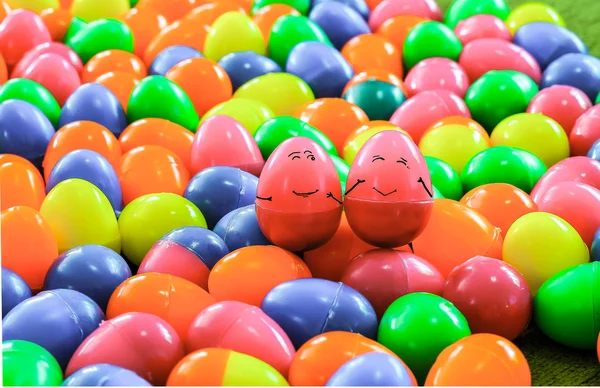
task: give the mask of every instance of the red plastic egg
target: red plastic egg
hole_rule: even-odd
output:
[[[463,45],[466,45],[474,40],[486,38],[492,38],[501,39],[509,42],[512,41],[512,37],[506,25],[503,20],[493,15],[483,14],[478,14],[461,21],[457,25],[454,30],[455,33]]]
[[[192,174],[196,174],[206,168],[214,166],[228,166],[235,167],[259,177],[264,165],[264,160],[255,140],[245,128],[236,120],[228,116],[217,115],[209,118],[201,124],[195,135],[191,153]]]
[[[71,64],[71,63],[58,54],[48,53],[36,58],[22,73],[22,78],[30,79],[37,82],[46,88],[56,99],[58,103],[62,106],[68,98],[81,84],[78,72]]]
[[[82,72],[83,65],[78,55],[69,47],[64,44],[57,42],[49,42],[37,46],[26,53],[18,63],[14,69],[12,74],[12,78],[17,78],[22,77],[24,71],[40,56],[44,54],[56,54],[62,57],[69,62],[78,73]]]
[[[531,101],[527,110],[528,113],[539,113],[551,118],[558,122],[568,135],[569,135],[576,122],[579,117],[592,107],[592,103],[587,95],[583,92],[575,87],[563,85],[554,85],[540,91]]]
[[[509,264],[497,259],[483,256],[477,256],[456,267],[449,275],[443,290],[442,296],[454,304],[465,316],[473,333],[489,333],[496,334],[508,339],[513,340],[523,333],[530,321],[532,310],[532,296],[529,288],[523,276]]]
[[[234,301],[225,301],[213,305],[205,309],[194,319],[189,328],[186,345],[186,349],[190,352],[207,348],[223,348],[232,350],[252,356],[263,361],[277,369],[283,376],[287,376],[290,365],[295,354],[295,349],[287,335],[280,326],[259,308],[245,303]]]
[[[41,44],[52,41],[51,36],[42,18],[32,11],[22,9],[18,9],[9,13],[0,24],[0,53],[4,58],[9,69],[16,65],[26,52]]]
[[[256,213],[259,225],[265,236],[274,244],[290,251],[296,252],[314,249],[322,245],[332,238],[340,223],[342,211],[342,194],[339,176],[331,159],[323,148],[310,139],[302,137],[296,137],[283,141],[270,156],[265,165],[257,187]]]
[[[402,246],[412,241],[423,231],[429,219],[433,205],[433,191],[429,171],[422,155],[415,143],[406,135],[397,131],[383,131],[370,138],[358,153],[349,171],[344,206],[349,225],[359,238],[372,245],[387,248]]]
[[[571,157],[561,161],[550,168],[535,185],[531,193],[531,197],[534,202],[538,203],[545,193],[548,190],[560,182],[571,181],[584,183],[594,187],[600,190],[600,162],[588,157],[580,156]]]
[[[576,121],[569,136],[570,150],[572,156],[586,156],[593,144],[600,139],[600,105],[596,105],[581,115]]]
[[[409,293],[424,292],[441,295],[444,284],[444,278],[435,267],[423,259],[411,253],[385,249],[376,249],[360,254],[349,263],[344,272],[341,281],[359,292],[368,299],[380,318],[388,307],[398,298]]]
[[[170,372],[178,362],[185,356],[184,347],[176,331],[164,320],[152,314],[136,312],[121,315],[113,319],[105,321],[78,347],[70,361],[65,373],[66,377],[86,366],[102,363],[115,365],[131,370],[154,385],[165,385]]]
[[[541,79],[541,69],[533,56],[524,49],[512,43],[502,39],[488,38],[474,40],[467,44],[464,48],[459,59],[459,63],[467,73],[471,82],[474,82],[487,72],[493,70],[514,70],[526,74],[539,84]]]
[[[405,85],[410,97],[411,97],[422,91],[430,91],[442,89],[448,90],[454,93],[463,99],[470,85],[469,80],[465,72],[459,64],[447,58],[436,57],[423,60],[410,70],[405,79]]]

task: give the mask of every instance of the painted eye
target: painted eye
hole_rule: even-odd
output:
[[[310,159],[311,161],[315,161],[315,157],[312,155],[307,155],[307,159]]]
[[[292,160],[296,159],[300,159],[300,157],[298,156],[294,156],[293,155]]]

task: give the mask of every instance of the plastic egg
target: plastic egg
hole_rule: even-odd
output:
[[[62,382],[62,372],[61,368],[54,357],[44,348],[32,342],[17,340],[7,340],[2,343],[3,386],[60,386]]]
[[[523,274],[534,296],[544,282],[551,277],[561,271],[576,265],[589,262],[589,250],[585,243],[574,228],[562,218],[546,212],[533,212],[523,216],[513,223],[506,234],[502,255],[502,259]]]
[[[313,278],[315,279],[301,279],[288,281],[275,286],[268,292],[262,301],[261,309],[281,327],[289,337],[295,347],[299,348],[312,338],[326,332],[342,331],[362,334],[366,337],[374,339],[377,331],[377,314],[367,299],[357,291],[347,285],[326,280]]]
[[[258,54],[252,51],[244,51],[231,53],[223,57],[218,61],[218,65],[228,74],[232,84],[233,92],[250,80],[269,73],[281,72],[282,70],[278,64],[266,56]]]
[[[259,29],[249,16],[238,12],[227,12],[219,17],[212,25],[211,29],[206,38],[204,46],[204,53],[206,57],[216,62],[226,55],[233,52],[246,51],[252,51],[261,55],[265,55],[265,42]]]
[[[492,224],[478,212],[458,202],[447,199],[435,199],[429,222],[420,236],[416,238],[413,244],[414,253],[423,258],[439,270],[442,276],[446,277],[454,267],[463,263],[475,256],[480,255],[501,259],[502,255],[502,246],[503,240],[500,229]]]
[[[24,279],[15,272],[3,266],[1,269],[2,297],[2,317],[6,316],[12,309],[25,300],[32,296],[32,291]]]
[[[470,85],[469,79],[461,66],[452,60],[445,58],[429,58],[420,62],[410,70],[406,77],[405,82],[409,97],[423,91],[431,91],[441,89],[447,89],[463,99]]]
[[[439,189],[442,195],[446,198],[457,200],[462,197],[463,192],[461,180],[457,172],[447,163],[437,158],[430,156],[425,156],[424,158],[431,176],[432,185]]]
[[[565,27],[565,23],[563,19],[557,11],[549,5],[539,2],[532,2],[528,3],[525,3],[513,9],[509,16],[505,20],[511,34],[515,35],[521,27],[534,22],[544,22],[554,24],[560,26]]]
[[[373,10],[369,18],[369,26],[372,31],[376,31],[385,21],[400,15],[412,15],[431,20],[441,20],[441,13],[439,7],[435,1],[427,0],[419,0],[415,1],[409,0],[391,1],[381,1]]]
[[[272,243],[294,252],[314,249],[324,244],[334,235],[340,221],[342,210],[342,197],[340,181],[335,166],[324,150],[310,139],[298,137],[289,139],[280,144],[267,160],[257,188],[256,197],[256,208],[258,221],[262,231]]]
[[[509,16],[510,10],[505,0],[459,0],[452,3],[448,9],[445,16],[445,23],[452,28],[455,28],[459,22],[475,15],[480,14],[490,14],[504,20]]]
[[[0,157],[0,212],[15,206],[27,206],[38,211],[45,196],[44,183],[43,179],[38,169],[27,160],[19,156],[11,154],[2,154]]]
[[[348,137],[345,144],[343,152],[344,158],[344,162],[347,163],[348,169],[355,159],[358,153],[370,138],[379,133],[385,131],[397,131],[402,133],[408,135],[405,131],[394,125],[384,122],[378,124],[376,120],[361,127]],[[346,174],[344,182],[346,181],[348,173]]]
[[[30,103],[36,106],[50,121],[56,127],[58,123],[60,112],[60,107],[57,101],[45,87],[34,81],[23,78],[14,78],[5,83],[0,81],[1,86],[0,91],[0,103],[12,99],[22,100]]]
[[[124,72],[133,75],[139,80],[147,76],[147,69],[142,60],[135,55],[129,52],[121,50],[106,50],[95,55],[86,63],[81,74],[83,84],[93,82],[101,76],[111,72]]]
[[[63,382],[62,386],[101,386],[105,385],[116,386],[151,386],[151,384],[130,370],[118,366],[107,364],[93,364],[85,367],[77,371],[70,376]]]
[[[215,302],[215,298],[199,286],[189,281],[179,277],[161,273],[142,273],[134,276],[126,280],[117,287],[108,302],[106,313],[108,320],[129,312],[143,312],[155,315],[165,320],[178,334],[182,341],[186,340],[189,326],[197,315],[203,310]]]
[[[105,317],[102,311],[92,299],[74,290],[61,289],[42,292],[20,304],[4,317],[2,323],[2,332],[3,340],[24,340],[38,344],[50,352],[56,359],[62,368],[66,367],[69,360],[79,346],[100,324]]]
[[[419,24],[428,20],[428,19],[412,15],[399,15],[394,17],[387,19],[375,32],[389,40],[399,51],[403,51],[404,44],[407,36],[414,27]]]
[[[490,137],[493,146],[503,145],[518,148],[529,152],[538,157],[549,168],[560,161],[569,157],[569,144],[567,135],[564,130],[557,122],[550,118],[541,114],[522,113],[508,117],[498,124],[494,129]]]
[[[218,115],[209,118],[202,123],[196,133],[192,147],[191,154],[192,173],[196,174],[209,167],[216,166],[229,166],[238,168],[258,177],[264,165],[264,160],[255,141],[247,130],[237,121],[232,117]],[[230,151],[223,147],[231,147]]]
[[[96,302],[101,309],[105,311],[110,297],[113,292],[120,284],[131,276],[131,271],[124,259],[117,253],[110,249],[99,245],[83,245],[64,252],[53,262],[46,275],[44,282],[44,290],[69,289],[77,291],[89,297]]]
[[[546,88],[555,85],[565,85],[577,88],[584,92],[593,102],[600,92],[600,59],[594,57],[590,55],[575,53],[568,53],[554,60],[545,70],[540,84],[541,88]]]
[[[377,34],[364,34],[355,37],[348,41],[341,50],[342,54],[350,64],[356,74],[376,68],[381,69],[393,74],[399,77],[403,77],[404,71],[402,61],[402,54],[389,40],[382,36]]]
[[[560,182],[571,181],[584,183],[594,187],[600,190],[600,162],[591,158],[585,157],[572,157],[561,161],[549,169],[547,173],[540,179],[532,191],[531,194],[532,199],[537,202],[544,194],[548,190]]]
[[[81,84],[78,72],[71,64],[68,60],[57,54],[51,53],[47,53],[41,55],[31,62],[22,72],[21,78],[26,78],[37,82],[46,88],[56,99],[60,106],[64,105],[67,99]]]
[[[265,237],[260,228],[256,214],[256,209],[254,204],[243,207],[233,210],[220,219],[213,229],[216,234],[221,237],[229,249],[229,251],[234,251],[243,247],[259,245],[271,245],[270,241]]]
[[[117,18],[129,10],[130,1],[122,0],[109,0],[102,6],[94,2],[87,0],[73,0],[71,3],[71,12],[75,15],[89,21],[104,18]]]
[[[175,45],[176,46],[171,46],[161,51],[152,62],[152,63],[148,70],[150,75],[156,75],[165,76],[173,67],[182,62],[194,58],[203,58],[204,56],[197,50],[189,46]]]
[[[332,1],[339,2],[348,6],[357,12],[366,20],[368,20],[369,15],[371,11],[368,6],[364,0],[315,0],[311,3],[313,8],[322,3]]]
[[[593,146],[600,137],[600,107],[593,107],[588,110],[579,116],[575,122],[569,135],[570,150],[572,156],[586,156],[597,159],[593,154]]]
[[[404,245],[412,241],[423,231],[430,217],[433,204],[430,175],[422,154],[408,136],[396,131],[383,131],[370,138],[360,150],[350,169],[344,201],[344,206],[349,225],[358,237],[370,244],[381,247],[390,248]],[[404,184],[398,185],[400,176]],[[407,218],[403,218],[407,214],[411,215]]]
[[[498,335],[512,341],[522,334],[528,326],[532,312],[532,296],[526,281],[518,271],[508,264],[500,260],[481,256],[476,256],[452,270],[447,279],[442,296],[456,306],[464,315],[473,333],[490,333]]]
[[[119,138],[122,152],[126,153],[135,148],[146,145],[154,145],[164,147],[178,156],[181,160],[186,168],[191,172],[191,164],[192,146],[195,135],[185,128],[168,120],[156,118],[149,118],[136,121],[130,124],[123,132]]]
[[[41,44],[46,43],[51,41],[51,36],[41,17],[32,11],[23,9],[15,9],[13,13],[12,11],[0,22],[0,52],[9,68],[11,68],[16,65],[26,52]]]
[[[12,154],[20,156],[26,159],[39,168],[41,166],[45,151],[54,133],[54,129],[51,123],[38,108],[27,102],[19,100],[9,100],[0,103],[0,154]]]
[[[199,313],[190,325],[186,345],[188,352],[209,348],[221,348],[228,349],[255,357],[274,367],[282,376],[287,376],[289,367],[295,354],[295,350],[287,335],[278,324],[257,307],[240,302],[232,301],[226,301],[213,304]]]
[[[293,8],[303,15],[307,15],[310,5],[310,1],[306,0],[284,0],[283,3]],[[266,6],[276,3],[274,0],[258,0],[254,2],[251,12],[253,14],[257,13],[258,11]]]
[[[593,296],[597,294],[599,285],[599,273],[598,269],[599,263],[594,262],[570,267],[558,273],[546,281],[539,290],[534,300],[534,320],[542,332],[558,343],[573,348],[591,350],[596,349],[598,334],[600,330],[599,323],[594,319],[600,307],[598,301]]]
[[[360,254],[351,260],[346,267],[340,281],[359,292],[367,298],[377,313],[380,319],[386,310],[395,300],[404,295],[416,292],[426,292],[441,295],[444,283],[444,279],[437,269],[421,258],[411,253],[385,249],[375,249]]]
[[[341,50],[348,41],[357,36],[370,33],[369,26],[360,13],[349,5],[342,2],[334,1],[327,1],[314,5],[309,15],[309,19],[321,27],[333,45],[337,50]]]
[[[155,243],[167,233],[184,226],[193,226],[206,227],[206,222],[200,210],[192,203],[183,197],[170,193],[148,194],[136,199],[126,206],[119,217],[118,224],[122,239],[122,254],[134,264],[139,264]]]
[[[402,296],[392,303],[383,316],[380,323],[378,335],[378,342],[392,351],[405,362],[420,383],[424,382],[427,374],[439,355],[446,347],[471,334],[467,321],[458,309],[451,303],[442,297],[427,293],[420,292]],[[423,335],[418,333],[428,333]]]
[[[209,118],[218,115],[223,115],[231,117],[237,120],[252,136],[262,124],[276,116],[267,104],[250,98],[234,98],[218,105],[213,108],[205,114],[200,122],[200,125]]]
[[[440,22],[434,21],[428,21],[416,25],[408,34],[405,41],[403,49],[403,58],[406,69],[410,69],[415,66],[418,62],[428,58],[439,57],[447,58],[457,62],[463,48],[462,44],[450,28]]]
[[[164,320],[154,315],[140,312],[124,313],[115,318],[102,322],[98,328],[80,345],[71,359],[65,373],[66,378],[85,367],[101,363],[127,368],[154,385],[164,385],[171,370],[185,355],[183,345],[176,331]]]
[[[573,87],[562,85],[555,85],[548,88],[541,90],[531,101],[527,110],[528,113],[540,113],[555,120],[565,131],[569,135],[577,120],[585,112],[592,107],[592,103],[585,93],[580,90]]]
[[[599,228],[594,235],[594,237],[590,250],[590,259],[593,261],[600,261],[600,231],[599,233],[600,226]]]
[[[179,361],[170,374],[166,386],[214,386],[289,386],[284,377],[274,368],[265,362],[254,357],[228,349],[208,348],[191,353]],[[238,373],[242,370],[247,372]]]
[[[143,53],[144,63],[149,67],[160,52],[169,47],[175,45],[182,45],[191,47],[201,52],[204,48],[204,42],[210,28],[210,24],[213,20],[208,23],[204,20],[197,21],[192,18],[183,17],[183,19],[176,21],[169,25],[165,22],[166,27],[159,27],[150,39],[148,45]],[[203,9],[209,13],[208,19],[213,19],[214,16],[219,16],[221,11],[229,11],[233,9],[241,9],[237,3],[226,2],[223,8],[219,7],[214,3],[207,4]],[[216,15],[212,11],[217,9]]]
[[[426,130],[432,125],[445,117],[454,116],[462,116],[470,118],[471,116],[469,109],[463,100],[448,90],[423,91],[410,98],[397,109],[390,119],[390,122],[407,131],[414,141],[418,144]]]
[[[384,346],[358,333],[352,333],[341,331],[332,331],[316,336],[302,346],[297,352],[291,366],[288,380],[292,386],[324,386],[337,370],[347,362],[364,354],[376,352],[394,356],[394,354]],[[411,372],[411,379],[414,383],[414,377]]]
[[[342,96],[345,100],[355,105],[366,113],[370,120],[389,120],[393,114],[406,100],[406,93],[402,88],[390,83],[373,79],[359,83],[346,87]]]
[[[50,226],[58,244],[59,253],[81,245],[90,244],[96,244],[105,246],[117,252],[121,251],[121,238],[114,211],[107,197],[93,184],[81,179],[68,179],[59,183],[49,192],[40,209],[40,213]]]
[[[484,14],[477,14],[459,22],[454,29],[454,32],[464,46],[471,42],[478,39],[489,38],[500,39],[508,41],[512,41],[512,36],[503,20],[494,15]]]
[[[277,20],[283,16],[288,15],[301,16],[300,12],[295,8],[285,3],[271,3],[257,10],[252,15],[252,19],[260,29],[267,46],[270,39],[270,35],[272,28]]]
[[[534,22],[524,25],[516,31],[513,38],[513,42],[524,49],[532,55],[540,66],[543,71],[554,61],[564,55],[572,53],[588,54],[588,49],[584,42],[575,34],[567,29],[558,25],[546,22]]]
[[[134,45],[133,35],[129,27],[124,22],[114,19],[101,19],[92,21],[80,30],[65,39],[66,44],[76,52],[85,64],[98,53],[108,50],[120,50],[133,53]]]
[[[439,356],[429,372],[425,386],[456,386],[460,385],[471,386],[482,384],[490,386],[530,386],[532,382],[530,369],[527,360],[519,348],[506,339],[494,334],[475,334],[464,338],[447,347]]]
[[[372,352],[361,355],[350,360],[342,365],[328,380],[325,386],[349,386],[353,385],[368,386],[415,386],[414,377],[406,365],[396,357],[385,353]]]
[[[219,301],[232,300],[246,303],[255,306],[259,306],[269,291],[274,287],[289,280],[307,277],[311,277],[311,273],[301,259],[289,252],[281,248],[273,246],[249,246],[234,251],[227,255],[217,262],[210,273],[208,283],[210,293]]]

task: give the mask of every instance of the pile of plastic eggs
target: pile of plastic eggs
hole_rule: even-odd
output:
[[[554,9],[541,3],[527,3],[511,10],[503,0],[455,0],[443,16],[435,0],[0,0],[0,180],[2,291],[2,370],[4,386],[149,386],[288,386],[532,385],[531,370],[521,350],[512,343],[529,328],[538,327],[551,341],[595,355],[600,327],[600,216],[600,104],[600,64]]]

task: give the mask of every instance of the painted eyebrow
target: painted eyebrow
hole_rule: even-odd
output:
[[[312,155],[312,151],[311,150],[307,150],[303,152],[306,154],[307,153],[311,153]]]
[[[295,154],[300,154],[300,152],[293,152],[289,154],[288,157],[289,157]]]

